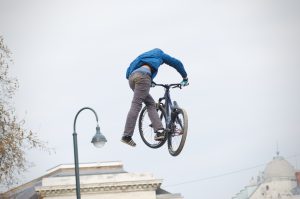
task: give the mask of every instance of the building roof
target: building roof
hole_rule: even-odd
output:
[[[110,194],[116,194],[116,198],[124,198],[123,196],[132,194],[136,196],[132,198],[140,198],[137,194],[144,194],[144,192],[153,196],[153,198],[160,199],[182,199],[181,194],[174,194],[160,188],[162,181],[162,179],[155,178],[151,173],[130,173],[124,170],[122,162],[116,161],[111,162],[89,163],[80,164],[80,188],[82,194],[97,194],[101,195]],[[4,193],[0,193],[0,199],[7,199],[16,198],[23,199],[36,199],[40,197],[63,197],[66,195],[75,195],[76,190],[74,171],[74,164],[62,164],[48,170],[46,174],[36,179],[12,189]]]
[[[122,162],[118,161],[112,161],[108,162],[104,162],[86,163],[81,163],[79,164],[80,170],[80,174],[83,175],[91,175],[110,174],[123,173],[127,173],[123,168],[123,166]],[[74,167],[75,169],[74,163],[72,164],[61,164],[52,168],[48,170],[46,174],[51,175],[51,177],[59,177],[70,176],[74,176]]]
[[[272,161],[268,163],[265,169],[264,174],[264,179],[265,181],[278,180],[282,179],[285,180],[294,180],[296,179],[295,172],[296,172],[293,166],[281,156],[278,155],[274,157]]]
[[[7,191],[3,193],[0,193],[0,198],[16,198],[20,196],[21,195],[23,199],[24,198],[32,198],[28,196],[36,195],[35,194],[35,187],[43,185],[42,184],[42,180],[46,178],[56,178],[61,177],[74,176],[74,164],[61,164],[59,165],[54,167],[48,170],[45,175],[24,184],[18,186]],[[123,165],[122,162],[118,161],[109,161],[107,162],[85,163],[81,163],[79,164],[80,170],[80,175],[85,176],[92,175],[113,174],[124,173],[128,173],[123,169]]]
[[[290,163],[281,156],[280,157],[278,151],[276,156],[266,165],[264,172],[258,175],[256,183],[253,177],[249,185],[247,186],[234,196],[232,199],[268,198],[274,194],[280,194],[283,198],[287,198],[285,196],[289,195],[288,198],[299,198],[300,194],[300,180],[296,181],[296,177],[297,171]],[[300,173],[299,176],[300,178]]]

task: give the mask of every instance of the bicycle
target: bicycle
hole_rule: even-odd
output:
[[[173,156],[179,155],[182,150],[184,146],[187,135],[188,125],[188,118],[187,113],[185,110],[178,106],[177,102],[175,101],[172,103],[170,95],[170,88],[182,88],[182,84],[157,84],[153,82],[153,86],[160,86],[165,88],[164,97],[159,98],[158,103],[156,104],[160,119],[162,120],[165,130],[165,139],[158,141],[154,140],[155,133],[153,128],[149,117],[147,113],[147,108],[145,105],[139,115],[139,132],[141,137],[143,141],[148,147],[153,148],[158,148],[164,145],[168,139],[168,149],[169,153]]]

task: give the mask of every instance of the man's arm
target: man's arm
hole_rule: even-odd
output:
[[[174,68],[181,74],[182,78],[187,78],[187,74],[183,65],[181,61],[165,53],[163,53],[162,56],[163,62],[168,65]]]

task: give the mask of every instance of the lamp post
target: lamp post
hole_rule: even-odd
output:
[[[84,110],[90,110],[94,113],[97,122],[96,133],[93,138],[91,142],[93,143],[95,147],[100,148],[104,146],[104,145],[107,141],[103,134],[101,134],[99,125],[98,124],[98,117],[96,113],[92,108],[88,107],[83,107],[85,108],[80,109],[76,115],[74,121],[73,132],[73,136],[74,154],[75,168],[76,186],[76,193],[77,199],[79,199],[81,198],[80,193],[80,187],[79,170],[78,151],[77,139],[76,126],[76,121],[79,114]]]

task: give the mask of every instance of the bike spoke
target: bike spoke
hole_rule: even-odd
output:
[[[144,143],[148,146],[152,148],[157,148],[161,146],[165,143],[166,140],[160,141],[156,141],[154,138],[156,134],[155,134],[152,123],[149,117],[148,112],[146,107],[145,106],[141,112],[139,120],[139,129],[141,137]],[[162,121],[162,122],[165,129],[165,119],[164,114],[161,109],[157,109],[159,117]]]
[[[176,118],[176,122],[180,125],[181,129],[183,128],[182,120],[177,116]]]

